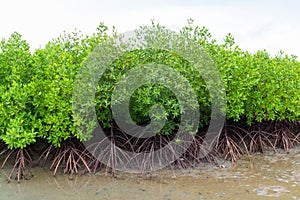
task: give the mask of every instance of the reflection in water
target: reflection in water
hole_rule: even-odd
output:
[[[115,179],[100,173],[95,176],[88,175],[78,176],[74,176],[71,181],[66,175],[58,175],[55,179],[47,169],[37,168],[33,170],[35,177],[28,181],[22,181],[21,185],[13,181],[9,184],[6,183],[6,179],[9,169],[4,169],[0,174],[0,187],[1,191],[0,195],[0,199],[11,199],[15,200],[24,199],[58,199],[56,200],[65,199],[92,199],[102,200],[109,199],[176,199],[193,199],[197,200],[204,199],[264,199],[272,198],[289,199],[300,199],[300,154],[298,150],[288,153],[271,153],[263,155],[257,154],[251,156],[251,161],[246,158],[241,160],[233,166],[222,169],[212,166],[200,166],[194,169],[189,169],[182,171],[176,171],[176,180],[173,176],[173,173],[168,170],[164,170],[153,174],[143,178],[136,174],[121,174]]]

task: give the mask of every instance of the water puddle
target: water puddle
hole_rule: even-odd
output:
[[[33,200],[37,199],[42,200],[54,199],[58,200],[62,199],[83,200],[87,199],[92,200],[130,199],[131,200],[148,199],[177,200],[187,199],[191,200],[232,199],[257,199],[291,199],[295,200],[300,199],[300,151],[296,150],[289,153],[280,153],[256,154],[251,156],[251,162],[246,156],[233,166],[228,166],[224,168],[208,165],[186,170],[172,172],[168,170],[159,171],[145,177],[141,177],[136,174],[121,174],[116,178],[112,178],[101,172],[94,176],[88,175],[76,176],[71,180],[66,175],[58,175],[54,179],[48,169],[38,168],[34,168],[32,171],[35,177],[28,181],[22,181],[21,185],[13,181],[9,184],[5,181],[10,170],[6,169],[2,170],[0,174],[0,199],[12,199],[16,200],[23,199]]]
[[[280,186],[267,186],[265,187],[261,187],[254,190],[258,195],[263,196],[280,197],[282,193],[290,193],[290,191]]]

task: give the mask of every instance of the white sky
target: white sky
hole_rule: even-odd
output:
[[[164,25],[181,27],[186,24],[187,18],[193,18],[198,26],[206,26],[217,40],[221,41],[227,33],[231,32],[236,39],[238,45],[244,49],[253,52],[257,50],[266,49],[272,54],[276,54],[279,50],[283,50],[287,53],[300,56],[300,23],[298,22],[300,18],[300,1],[294,0],[179,0],[126,0],[31,0],[0,0],[0,38],[7,38],[12,32],[17,31],[23,35],[23,38],[27,40],[33,48],[45,45],[47,41],[57,37],[65,30],[69,33],[76,28],[84,33],[92,33],[101,21],[110,26],[115,25],[120,33],[131,30],[143,24],[149,24],[151,19]]]

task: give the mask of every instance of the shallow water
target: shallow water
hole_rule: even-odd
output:
[[[20,185],[13,181],[8,185],[6,179],[9,169],[2,170],[0,174],[0,199],[12,199],[16,200],[23,199],[37,199],[41,200],[45,199],[79,199],[100,200],[117,199],[148,199],[177,200],[187,199],[191,200],[218,199],[293,199],[300,199],[300,150],[295,150],[289,153],[274,153],[270,152],[264,155],[260,154],[252,155],[249,162],[247,157],[242,159],[234,165],[223,168],[208,165],[182,171],[171,172],[170,170],[163,170],[142,178],[135,174],[119,174],[117,178],[112,178],[102,173],[92,176],[88,175],[76,176],[70,181],[66,175],[59,175],[54,179],[48,169],[36,168],[32,169],[35,177],[27,181],[22,181]]]

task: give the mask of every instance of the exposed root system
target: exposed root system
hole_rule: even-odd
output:
[[[44,165],[49,159],[51,163],[50,170],[53,171],[53,176],[57,176],[56,175],[60,166],[63,167],[63,173],[65,174],[69,174],[71,178],[73,174],[77,174],[79,173],[79,169],[82,168],[89,172],[91,172],[86,160],[92,157],[84,150],[84,149],[82,144],[75,140],[67,140],[62,143],[60,147],[55,147],[51,145],[43,152],[41,158],[40,156],[40,161],[42,161]]]
[[[28,170],[27,167],[32,161],[31,157],[29,153],[26,149],[14,149],[12,150],[8,150],[5,152],[6,156],[4,161],[3,162],[1,167],[3,168],[4,166],[10,158],[15,157],[15,161],[14,162],[13,167],[8,177],[8,182],[10,182],[14,174],[15,174],[15,179],[20,183],[21,179],[26,180],[32,177],[33,177],[33,175],[28,167]],[[29,173],[28,175],[26,172],[27,170]]]
[[[119,130],[111,129],[103,139],[95,141],[85,146],[75,138],[72,138],[62,142],[60,147],[55,147],[51,144],[42,152],[38,163],[48,164],[55,177],[60,168],[64,174],[69,174],[70,178],[81,171],[84,172],[95,173],[100,169],[105,168],[105,172],[110,174],[115,177],[118,170],[123,171],[134,171],[146,176],[150,172],[168,166],[172,169],[182,169],[196,165],[202,162],[207,162],[218,166],[219,157],[235,162],[244,155],[248,155],[249,159],[251,153],[258,152],[263,152],[271,150],[275,152],[279,148],[286,150],[286,151],[300,145],[300,128],[299,124],[293,122],[283,121],[254,123],[250,126],[244,122],[235,122],[227,120],[225,125],[214,146],[204,144],[205,130],[192,138],[192,141],[175,141],[176,134],[172,134],[168,136],[157,135],[147,138],[133,137]],[[10,150],[4,145],[0,143],[1,156],[5,155],[2,167],[10,160],[14,159],[12,170],[8,177],[9,183],[14,175],[17,181],[31,177],[33,175],[27,167],[33,161],[28,149],[16,149]],[[156,153],[163,148],[165,149],[159,154]]]
[[[207,150],[202,144],[201,137],[196,136],[190,145],[180,145],[186,141],[180,141],[178,144],[174,139],[174,135],[168,136],[162,136],[160,135],[144,139],[130,136],[124,133],[113,134],[113,130],[108,137],[102,140],[90,144],[88,148],[94,158],[89,164],[94,174],[100,168],[105,167],[105,171],[110,173],[114,176],[116,176],[116,170],[132,170],[140,173],[145,176],[148,172],[168,166],[172,169],[177,168],[179,169],[186,168],[197,163],[205,161],[206,162],[216,163],[215,157],[217,153],[213,149]],[[163,153],[159,155],[158,151],[162,148],[164,148]],[[105,145],[108,141],[110,145]],[[181,155],[178,151],[183,152]],[[173,143],[173,146],[168,144]]]

